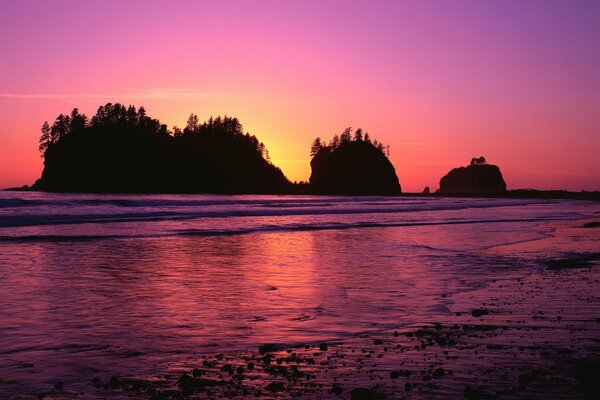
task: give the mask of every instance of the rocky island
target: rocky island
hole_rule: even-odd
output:
[[[328,194],[351,195],[394,195],[402,192],[393,166],[385,154],[390,149],[357,129],[352,136],[350,127],[326,145],[318,139],[313,143],[310,182],[291,183],[271,161],[266,147],[253,135],[244,132],[239,119],[232,117],[217,117],[201,123],[195,114],[191,114],[184,129],[176,127],[170,130],[158,120],[147,116],[144,107],[125,106],[118,103],[109,103],[100,107],[92,119],[75,109],[68,115],[59,115],[52,124],[44,123],[38,147],[45,162],[42,175],[31,188],[23,187],[16,189],[55,192],[122,193],[206,193],[229,194]]]
[[[362,129],[357,129],[352,137],[351,129],[347,128],[340,136],[335,135],[328,145],[322,143],[320,138],[316,138],[311,147],[311,174],[309,182],[312,191],[317,194],[352,195],[395,195],[401,193],[401,188],[394,168],[386,155],[385,147],[376,140],[372,141],[367,133],[363,135]]]
[[[68,115],[59,115],[52,126],[44,122],[40,142],[40,150],[44,159],[44,168],[41,178],[33,185],[32,190],[60,192],[131,193],[285,193],[291,185],[280,169],[271,164],[266,147],[254,136],[244,132],[241,123],[234,117],[219,117],[200,123],[196,115],[191,114],[184,129],[174,128],[172,133],[159,120],[148,117],[144,108],[126,107],[118,103],[108,103],[98,109],[97,114],[90,119],[75,109]]]
[[[469,166],[452,169],[448,174],[441,178],[439,193],[444,194],[500,194],[506,192],[506,184],[498,166],[488,164],[483,156],[478,158],[473,158]]]

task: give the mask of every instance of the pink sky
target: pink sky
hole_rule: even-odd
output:
[[[502,169],[509,188],[600,190],[600,23],[600,2],[594,1],[388,1],[188,1],[0,1],[0,188],[34,183],[44,168],[36,146],[41,124],[76,107],[89,116],[106,101],[146,106],[149,114],[172,126],[183,126],[192,111],[203,120],[212,115],[234,115],[269,148],[272,160],[292,180],[307,180],[310,174],[309,146],[316,136],[328,139],[348,126],[360,127],[391,147],[391,157],[404,191],[421,191],[425,185],[437,190],[440,178],[452,168],[467,163],[472,157],[482,155]]]

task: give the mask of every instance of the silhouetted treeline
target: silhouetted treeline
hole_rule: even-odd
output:
[[[174,127],[172,131],[159,121],[148,116],[144,108],[126,107],[118,103],[109,103],[100,107],[95,115],[90,118],[75,109],[68,115],[59,115],[52,124],[44,123],[38,147],[44,158],[44,168],[41,178],[32,186],[34,190],[69,192],[134,193],[285,193],[378,194],[383,195],[400,193],[400,188],[394,168],[386,156],[390,149],[359,129],[354,132],[349,128],[326,145],[317,138],[311,147],[312,171],[310,183],[291,184],[280,170],[271,163],[266,147],[254,136],[244,132],[241,123],[234,117],[217,117],[201,123],[195,114],[191,114],[184,129]]]
[[[394,168],[388,158],[389,154],[389,146],[385,146],[376,140],[371,141],[368,133],[363,134],[363,129],[358,129],[352,134],[351,128],[347,128],[340,136],[336,134],[327,145],[318,137],[313,141],[310,153],[312,157],[311,166],[310,186],[315,193],[326,194],[357,195],[391,195],[401,193],[400,185]]]
[[[384,144],[376,139],[372,141],[368,132],[363,133],[363,129],[359,128],[355,130],[354,135],[352,132],[352,128],[348,127],[339,135],[335,134],[329,143],[323,142],[319,136],[312,142],[310,155],[314,157],[321,149],[327,149],[330,153],[334,151],[344,144],[352,141],[359,142],[364,142],[372,145],[382,153],[388,157],[389,157],[389,145],[384,147]]]
[[[255,136],[243,132],[242,124],[234,117],[219,117],[200,123],[197,116],[192,113],[184,130],[176,128],[172,132],[158,120],[148,117],[144,108],[126,107],[118,103],[109,103],[100,107],[93,117],[89,118],[74,109],[70,115],[59,115],[51,126],[47,122],[43,124],[39,147],[44,159],[44,172],[33,188],[39,190],[85,192],[175,193],[278,193],[288,191],[290,184],[281,171],[270,162],[266,148]]]

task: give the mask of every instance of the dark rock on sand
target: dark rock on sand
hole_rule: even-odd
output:
[[[470,387],[472,386],[467,385],[464,389],[463,393],[466,398],[470,400],[488,399],[493,397],[491,395],[483,390],[482,390],[475,388]]]
[[[178,383],[180,387],[184,390],[187,390],[199,387],[201,387],[200,380],[194,378],[186,374],[184,374],[179,378]]]
[[[410,371],[406,370],[396,370],[390,372],[390,378],[395,379],[399,377],[410,377],[411,373]]]
[[[600,360],[584,360],[580,362],[576,369],[576,378],[584,389],[595,392],[596,394],[600,393]]]
[[[222,385],[224,381],[219,381],[208,379],[200,379],[194,378],[184,373],[179,379],[177,383],[182,390],[187,391],[196,390],[204,388],[218,385]]]
[[[110,380],[109,384],[111,388],[115,388],[119,386],[120,384],[120,379],[116,376],[112,376],[110,379]]]
[[[555,270],[575,268],[587,268],[592,266],[591,262],[596,260],[600,260],[600,253],[591,253],[587,254],[578,254],[568,258],[563,259],[551,260],[545,262],[545,264],[549,270]]]
[[[263,355],[267,353],[273,352],[278,350],[278,346],[274,344],[266,344],[259,347],[259,354]]]
[[[372,390],[364,388],[356,388],[351,391],[351,400],[379,400],[384,398],[382,395]]]
[[[340,395],[343,393],[343,389],[342,388],[339,384],[335,383],[332,385],[331,392],[332,393],[339,396]]]
[[[233,366],[230,364],[226,364],[221,367],[221,371],[226,372],[230,375],[234,374],[233,373]]]
[[[471,315],[474,317],[479,317],[490,314],[489,313],[489,311],[485,309],[475,309],[471,311]]]
[[[592,222],[588,222],[583,224],[583,227],[586,228],[595,228],[600,227],[600,221],[594,221]]]
[[[266,387],[268,391],[273,392],[283,391],[284,390],[284,386],[282,382],[273,382],[269,384]]]

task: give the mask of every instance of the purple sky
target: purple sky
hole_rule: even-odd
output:
[[[146,106],[150,115],[172,125],[182,126],[192,111],[203,120],[212,115],[226,114],[238,116],[246,129],[266,143],[273,160],[291,180],[307,180],[310,174],[308,148],[316,135],[328,139],[348,126],[361,127],[391,147],[391,159],[405,191],[420,191],[426,185],[436,190],[439,180],[450,168],[466,164],[472,157],[482,155],[502,169],[509,188],[600,190],[600,4],[596,1],[363,1],[203,1],[0,1],[0,164],[0,187],[30,184],[41,174],[42,160],[36,150],[40,124],[76,107],[92,115],[100,104],[111,101]]]

